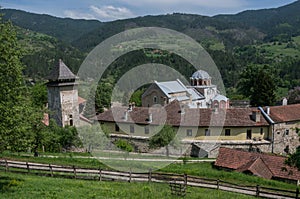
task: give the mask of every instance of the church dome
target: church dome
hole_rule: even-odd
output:
[[[205,71],[203,70],[199,70],[197,71],[192,75],[192,79],[204,79],[202,80],[207,79],[211,79],[210,75]]]

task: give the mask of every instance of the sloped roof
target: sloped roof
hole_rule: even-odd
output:
[[[184,85],[180,80],[175,80],[177,81],[160,82],[155,81],[157,82],[155,82],[162,91],[169,97],[169,94],[184,92],[187,92],[187,88]]]
[[[235,149],[224,148],[220,148],[218,157],[215,163],[216,166],[236,170],[241,172],[246,171],[250,171],[255,175],[270,179],[273,178],[279,178],[284,179],[295,180],[295,181],[300,179],[300,173],[297,168],[286,165],[285,162],[286,157],[266,154],[257,153],[253,153]]]
[[[269,115],[275,123],[288,122],[296,121],[300,121],[300,104],[294,104],[292,105],[280,106],[276,106],[270,107],[270,115]],[[265,109],[266,111],[266,108]]]
[[[125,107],[116,107],[98,115],[96,120],[107,122],[122,122],[143,124],[147,123],[148,114],[152,113],[153,120],[151,124],[156,125],[162,124],[162,118],[167,118],[165,123],[174,126],[199,126],[204,127],[215,126],[219,126],[232,127],[238,127],[245,126],[243,127],[258,126],[267,126],[269,125],[265,119],[261,116],[261,121],[257,123],[251,119],[252,111],[257,109],[246,108],[232,109],[219,109],[217,112],[212,109],[194,109],[184,108],[184,114],[182,114],[181,106],[179,102],[175,100],[169,104],[162,108],[155,108],[137,107],[132,110],[129,114],[131,119],[124,121],[124,112],[128,109]]]
[[[63,80],[70,79],[76,79],[77,77],[72,72],[65,64],[60,58],[57,64],[56,64],[50,73],[50,74],[47,78],[48,80],[53,81]]]
[[[194,88],[189,88],[187,89],[190,95],[191,94],[192,95],[192,99],[193,101],[198,100],[205,99],[205,97],[199,92]]]

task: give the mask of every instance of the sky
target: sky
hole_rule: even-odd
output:
[[[180,13],[197,14],[201,15],[212,16],[219,14],[234,14],[246,10],[269,8],[274,8],[294,2],[296,0],[0,0],[0,6],[3,8],[11,8],[23,10],[30,12],[44,14],[48,14],[59,17],[67,17],[77,19],[96,19],[102,21],[111,21],[119,19],[133,18],[133,17],[149,15],[170,14],[175,12]]]

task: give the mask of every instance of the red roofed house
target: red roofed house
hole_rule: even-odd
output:
[[[300,104],[292,104],[294,105],[275,106],[271,107],[267,107],[264,109],[260,108],[265,119],[270,123],[270,127],[272,135],[273,135],[272,140],[272,148],[271,152],[278,154],[284,154],[295,153],[296,149],[300,144],[298,135],[300,132]]]
[[[249,152],[244,151],[235,149],[224,148],[220,148],[218,157],[215,163],[215,166],[220,168],[238,171],[239,172],[247,173],[251,174],[268,179],[272,179],[286,181],[296,183],[300,180],[300,172],[297,168],[286,165],[285,162],[286,157],[266,154]]]
[[[261,112],[255,108],[215,109],[191,109],[183,106],[178,101],[174,101],[162,108],[130,107],[116,107],[98,115],[97,119],[100,123],[105,124],[109,127],[113,135],[118,135],[138,138],[147,140],[156,133],[159,126],[166,124],[173,126],[184,143],[193,147],[193,156],[199,156],[204,152],[210,157],[216,157],[220,146],[225,146],[242,148],[247,149],[251,148],[260,151],[270,151],[271,147],[271,139],[272,135],[270,134],[269,125],[265,118],[261,116]]]

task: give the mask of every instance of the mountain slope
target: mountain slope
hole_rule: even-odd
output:
[[[238,22],[230,22],[230,23],[209,17],[197,15],[175,13],[167,15],[151,16],[140,17],[132,19],[120,20],[105,23],[100,27],[82,36],[77,40],[71,43],[78,48],[86,51],[90,50],[98,44],[107,38],[130,28],[145,27],[159,27],[172,29],[186,34],[190,36],[194,39],[205,45],[205,44],[210,42],[217,43],[224,43],[229,47],[236,45],[240,45],[251,44],[253,41],[262,39],[263,35],[255,29],[244,25]]]
[[[213,17],[220,20],[227,22],[233,22],[242,23],[248,26],[255,27],[269,36],[266,38],[273,39],[279,36],[285,36],[289,38],[292,36],[296,36],[300,35],[300,2],[299,0],[295,2],[278,8],[257,10],[245,11],[235,15],[220,15]]]
[[[102,23],[96,20],[78,20],[67,18],[62,18],[54,17],[49,15],[41,14],[35,14],[19,10],[9,9],[1,9],[0,12],[4,14],[3,19],[12,21],[14,25],[37,32],[43,33],[49,35],[66,42],[71,42],[77,39],[81,36],[101,26]]]

